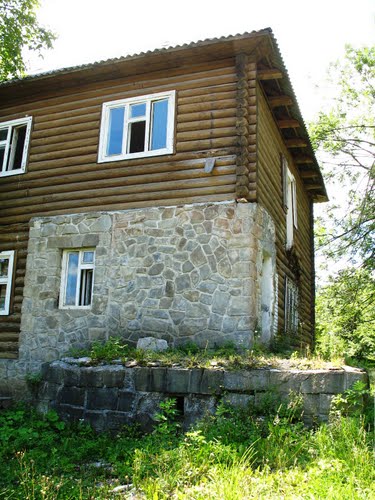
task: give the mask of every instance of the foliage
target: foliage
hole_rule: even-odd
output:
[[[360,361],[375,362],[375,312],[374,308],[375,298],[375,276],[368,268],[349,268],[339,272],[336,278],[327,285],[319,290],[317,296],[317,308],[318,352],[327,359],[334,357],[341,356],[354,358]]]
[[[235,409],[223,403],[216,414],[206,418],[196,427],[186,432],[176,432],[177,411],[172,400],[164,402],[159,415],[159,423],[152,434],[142,435],[135,428],[126,428],[115,435],[96,434],[88,427],[81,424],[74,426],[62,423],[53,412],[43,416],[22,407],[0,413],[0,460],[2,464],[0,479],[0,498],[29,499],[99,499],[118,498],[112,489],[121,484],[128,490],[123,494],[125,498],[152,499],[211,499],[306,498],[353,499],[372,498],[375,494],[375,467],[372,449],[373,432],[364,426],[361,417],[345,417],[345,412],[315,430],[305,429],[300,420],[300,402],[298,397],[292,398],[290,405],[282,404],[270,393],[264,407],[257,410],[251,408]],[[343,395],[347,400],[356,401],[362,388]]]
[[[253,349],[238,351],[233,344],[229,343],[217,348],[209,349],[203,349],[192,343],[160,352],[140,350],[130,346],[120,337],[111,337],[108,341],[103,342],[95,341],[89,349],[71,350],[70,355],[76,357],[90,357],[93,365],[100,363],[110,363],[117,359],[125,364],[129,363],[140,366],[179,366],[187,368],[202,368],[231,370],[286,366],[293,368],[305,369],[326,367],[328,363],[319,356],[313,356],[309,353],[304,357],[295,352],[291,354],[291,350],[271,353],[256,345]],[[337,360],[340,364],[342,360]]]
[[[56,37],[52,32],[39,25],[36,15],[36,11],[39,6],[39,0],[0,0],[0,82],[8,79],[20,77],[24,75],[26,70],[24,59],[24,49],[37,52],[40,56],[42,49],[51,48],[52,44]]]
[[[321,217],[317,224],[318,245],[329,258],[336,260],[344,256],[350,258],[353,263],[358,262],[370,268],[374,267],[375,201],[374,194],[375,172],[375,87],[375,47],[365,47],[359,50],[347,45],[345,60],[332,65],[329,73],[330,79],[336,86],[334,106],[326,112],[320,112],[317,120],[310,127],[310,134],[314,145],[323,164],[325,176],[328,182],[332,181],[331,191],[346,197],[346,206],[344,200],[338,200],[338,204],[330,204],[325,210],[328,217]]]

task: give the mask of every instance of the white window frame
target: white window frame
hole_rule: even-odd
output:
[[[298,333],[299,317],[299,290],[297,284],[293,281],[290,278],[286,277],[285,282],[285,320],[284,318],[285,326],[285,333]]]
[[[297,215],[297,203],[296,186],[296,182],[295,178],[288,168],[286,168],[286,178],[285,187],[286,191],[285,195],[286,205],[286,248],[289,249],[293,246],[294,238],[294,228],[297,229],[298,228]]]
[[[11,292],[12,288],[13,273],[14,255],[14,251],[4,251],[0,253],[0,259],[8,259],[9,263],[8,264],[8,274],[5,278],[0,276],[0,285],[6,285],[5,303],[4,310],[0,310],[0,315],[9,315],[10,305]]]
[[[98,160],[99,163],[117,161],[127,159],[139,158],[171,154],[174,152],[175,109],[175,91],[169,91],[167,92],[157,93],[108,102],[103,104],[102,109],[100,134]],[[152,103],[164,99],[168,99],[167,131],[166,138],[166,147],[158,150],[150,150],[149,147],[152,127],[151,124],[152,119],[151,115]],[[133,153],[127,153],[129,145],[129,124],[136,121],[140,121],[140,118],[129,118],[130,105],[146,103],[146,116],[145,151]],[[124,118],[124,129],[122,147],[122,153],[114,155],[106,155],[108,144],[109,135],[110,113],[111,109],[120,108],[125,107]]]
[[[60,309],[90,309],[92,305],[93,291],[94,285],[95,263],[96,257],[94,248],[74,248],[63,250],[62,265],[62,269],[59,306]],[[68,280],[68,259],[70,253],[78,253],[79,255],[78,259],[77,278],[77,284],[75,300],[75,304],[65,304],[67,284]],[[93,270],[90,305],[79,305],[79,300],[81,293],[81,272],[84,270]],[[83,263],[83,256],[85,252],[93,252],[93,263]]]
[[[31,131],[32,117],[25,117],[22,118],[5,122],[0,122],[0,131],[6,129],[8,130],[7,139],[0,141],[0,147],[5,147],[5,152],[3,162],[0,166],[0,177],[4,177],[8,176],[21,174],[25,172],[26,168]],[[13,170],[5,170],[9,160],[10,162],[14,161],[14,157],[16,145],[14,138],[13,129],[17,129],[21,125],[26,125],[26,130],[25,139],[22,156],[21,167]]]

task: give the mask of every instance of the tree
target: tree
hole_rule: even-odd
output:
[[[318,294],[316,311],[318,319],[318,351],[327,358],[338,356],[352,357],[362,361],[375,362],[375,279],[369,268],[363,267],[359,269],[353,268],[341,270],[332,282],[322,288]]]
[[[328,111],[319,113],[318,119],[310,125],[310,132],[315,149],[323,164],[323,171],[332,191],[340,192],[346,195],[346,200],[341,199],[337,204],[333,204],[326,209],[327,216],[317,221],[318,247],[323,249],[327,256],[336,260],[346,256],[354,264],[374,268],[375,228],[375,201],[374,197],[375,173],[375,47],[366,47],[358,50],[347,45],[344,63],[337,63],[331,66],[329,73],[330,79],[337,85],[337,95],[334,100],[334,104]]]
[[[318,119],[310,126],[312,140],[321,161],[331,196],[336,197],[335,202],[325,208],[325,213],[317,221],[317,249],[323,251],[329,265],[335,262],[346,267],[334,275],[329,277],[328,284],[317,289],[317,328],[318,350],[325,355],[341,355],[354,357],[360,360],[375,361],[375,315],[374,311],[375,289],[374,269],[375,265],[375,201],[374,197],[375,177],[375,46],[357,49],[347,46],[344,62],[332,65],[329,72],[330,80],[335,83],[337,90],[333,106],[327,111],[319,113]]]
[[[23,57],[23,52],[25,49],[35,51],[40,54],[42,49],[52,47],[52,43],[55,39],[55,34],[39,25],[36,16],[36,10],[39,6],[39,0],[0,0],[0,82],[8,79],[20,77],[25,74],[26,68]]]

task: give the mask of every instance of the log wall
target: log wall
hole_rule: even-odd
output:
[[[239,118],[237,94],[248,84],[239,84],[241,74],[234,58],[216,62],[142,75],[85,85],[73,91],[53,90],[53,79],[42,96],[31,96],[22,102],[16,100],[0,106],[0,122],[30,115],[33,119],[27,173],[20,175],[0,178],[0,250],[16,249],[16,263],[10,315],[0,317],[0,357],[17,357],[17,351],[28,236],[28,224],[31,217],[105,210],[112,210],[202,202],[232,200],[236,197],[236,181],[241,170],[236,159],[245,133],[251,132],[246,148],[255,154],[255,108],[249,108],[249,101],[255,106],[255,64],[245,63],[246,79],[252,78],[252,91],[246,93],[246,129]],[[177,99],[175,141],[175,154],[97,164],[101,109],[102,104],[107,101],[154,93],[175,89]],[[255,196],[255,169],[254,165],[238,185],[245,186],[249,199]],[[209,157],[216,157],[214,171],[208,175],[204,171],[205,159]],[[250,188],[244,185],[251,181]]]
[[[278,330],[283,336],[284,328],[284,310],[285,280],[286,276],[299,283],[299,317],[301,324],[301,333],[295,338],[291,339],[292,345],[297,348],[302,346],[311,345],[313,337],[313,318],[311,310],[314,306],[313,281],[313,260],[311,235],[313,230],[311,214],[312,206],[297,169],[283,141],[279,130],[276,125],[261,88],[258,86],[258,121],[257,138],[258,142],[257,151],[258,157],[257,188],[258,202],[264,206],[275,222],[276,230],[278,286]],[[290,169],[296,180],[298,229],[294,228],[294,256],[297,260],[300,268],[300,276],[299,281],[294,273],[285,247],[286,239],[286,215],[283,204],[281,154],[287,158]]]

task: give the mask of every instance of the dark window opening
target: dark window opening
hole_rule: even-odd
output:
[[[184,399],[186,399],[182,396],[177,396],[176,399],[176,408],[178,412],[178,414],[181,418],[184,414]]]
[[[142,152],[145,150],[145,135],[146,121],[140,121],[138,122],[134,122],[130,124],[130,134],[129,153],[133,153]]]
[[[79,306],[87,306],[91,304],[92,291],[93,277],[93,269],[85,269],[81,271],[81,281]]]
[[[20,169],[22,165],[23,152],[25,143],[26,133],[27,128],[24,124],[22,126],[14,128],[12,132],[11,149],[8,167],[8,171]]]

